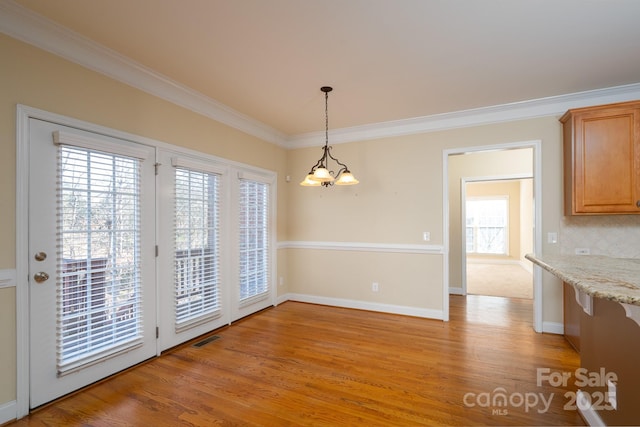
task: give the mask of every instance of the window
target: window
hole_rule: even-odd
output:
[[[219,181],[218,175],[176,167],[175,172],[175,213],[174,236],[174,278],[176,330],[205,321],[218,314],[220,308],[219,293]]]
[[[508,196],[500,196],[502,197],[480,198],[468,198],[466,204],[466,252],[480,254],[497,254],[508,255]]]
[[[60,183],[58,187],[58,218],[59,272],[57,318],[58,369],[61,373],[132,344],[141,338],[140,237],[140,160],[128,157],[61,145],[58,150],[58,174]]]
[[[158,297],[160,323],[158,335],[160,349],[165,350],[218,328],[273,304],[273,244],[273,216],[274,178],[271,172],[232,167],[220,159],[176,150],[160,150],[157,154],[159,195],[158,216],[159,230],[157,256],[159,278]]]
[[[239,262],[240,304],[253,302],[258,299],[267,297],[269,287],[269,184],[247,179],[240,179],[239,217]]]

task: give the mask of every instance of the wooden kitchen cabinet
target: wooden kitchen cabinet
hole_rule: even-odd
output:
[[[564,179],[565,215],[630,214],[640,214],[640,101],[635,101],[601,106],[572,109],[562,116],[564,147]]]

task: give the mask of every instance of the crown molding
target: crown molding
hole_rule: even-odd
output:
[[[0,32],[148,93],[263,140],[289,149],[324,145],[324,132],[315,132],[295,135],[286,135],[273,128],[152,70],[120,54],[45,18],[10,0],[0,0]],[[567,109],[579,107],[640,99],[640,83],[627,85],[467,110],[331,130],[329,136],[332,144],[337,144],[422,133],[564,114]]]
[[[286,135],[225,105],[171,79],[122,55],[41,16],[10,0],[0,0],[0,32],[19,40],[32,45],[126,84],[217,121],[256,137],[281,146],[286,146]]]
[[[518,102],[420,117],[338,129],[329,132],[329,137],[332,144],[336,144],[430,132],[528,119],[565,114],[568,109],[619,102],[630,101],[640,99],[640,83],[626,85]],[[324,142],[324,132],[314,132],[292,136],[288,140],[289,149],[322,145]]]

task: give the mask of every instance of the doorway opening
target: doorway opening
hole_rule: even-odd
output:
[[[461,213],[463,235],[462,246],[463,267],[462,282],[462,294],[480,295],[533,300],[533,269],[530,262],[524,259],[525,254],[533,252],[533,177],[525,175],[506,176],[500,179],[487,180],[479,177],[463,178],[461,184]]]
[[[536,202],[541,191],[541,141],[527,141],[514,143],[444,150],[443,186],[445,235],[445,314],[448,315],[449,294],[489,294],[488,292],[468,289],[468,280],[471,270],[485,265],[498,266],[511,264],[520,268],[524,267],[523,277],[529,277],[527,291],[533,303],[533,329],[542,332],[542,286],[540,274],[524,258],[525,253],[538,252],[541,245],[540,223],[541,215],[541,204]],[[495,195],[510,199],[507,203],[517,216],[510,215],[501,219],[495,215],[490,219],[471,219],[467,227],[467,199],[501,199]],[[506,187],[511,186],[518,191],[495,191],[499,186]],[[484,204],[479,203],[469,209],[476,209]],[[495,201],[495,207],[506,203]],[[494,273],[499,274],[496,266]]]

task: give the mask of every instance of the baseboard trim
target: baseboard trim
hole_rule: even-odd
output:
[[[439,320],[443,320],[444,316],[442,311],[415,307],[395,305],[356,300],[318,296],[305,294],[289,293],[278,297],[279,304],[286,301],[292,301],[339,307],[395,314]]]
[[[449,287],[449,294],[452,295],[464,295],[462,287]]]
[[[0,405],[0,424],[8,423],[8,422],[16,420],[17,416],[17,402],[14,400]]]
[[[604,426],[606,425],[602,419],[601,419],[596,410],[595,411],[591,405],[586,409],[581,409],[578,405],[578,410],[580,414],[586,423],[590,426]],[[577,390],[576,402],[585,402],[590,401],[590,396],[585,396],[585,393],[581,390]]]
[[[313,295],[292,293],[287,293],[277,297],[276,302],[277,306],[287,301],[293,301],[310,303],[340,307],[366,310],[419,317],[430,319],[443,320],[443,312],[439,310],[424,309],[415,307],[402,306],[356,300],[317,296]],[[551,334],[564,335],[564,327],[563,323],[553,322],[543,322],[542,332]],[[461,295],[461,288],[449,288],[449,294]]]
[[[533,275],[533,263],[527,260],[520,260],[519,263],[520,266],[531,274]]]
[[[516,259],[508,258],[502,258],[504,259],[496,258],[479,258],[467,257],[467,264],[484,264],[507,265],[519,265],[520,261]]]
[[[553,322],[543,322],[543,327],[542,332],[544,333],[548,333],[562,335],[564,334],[564,327],[563,323]]]
[[[289,294],[284,294],[282,295],[278,295],[276,299],[276,306],[281,304],[289,300]]]

